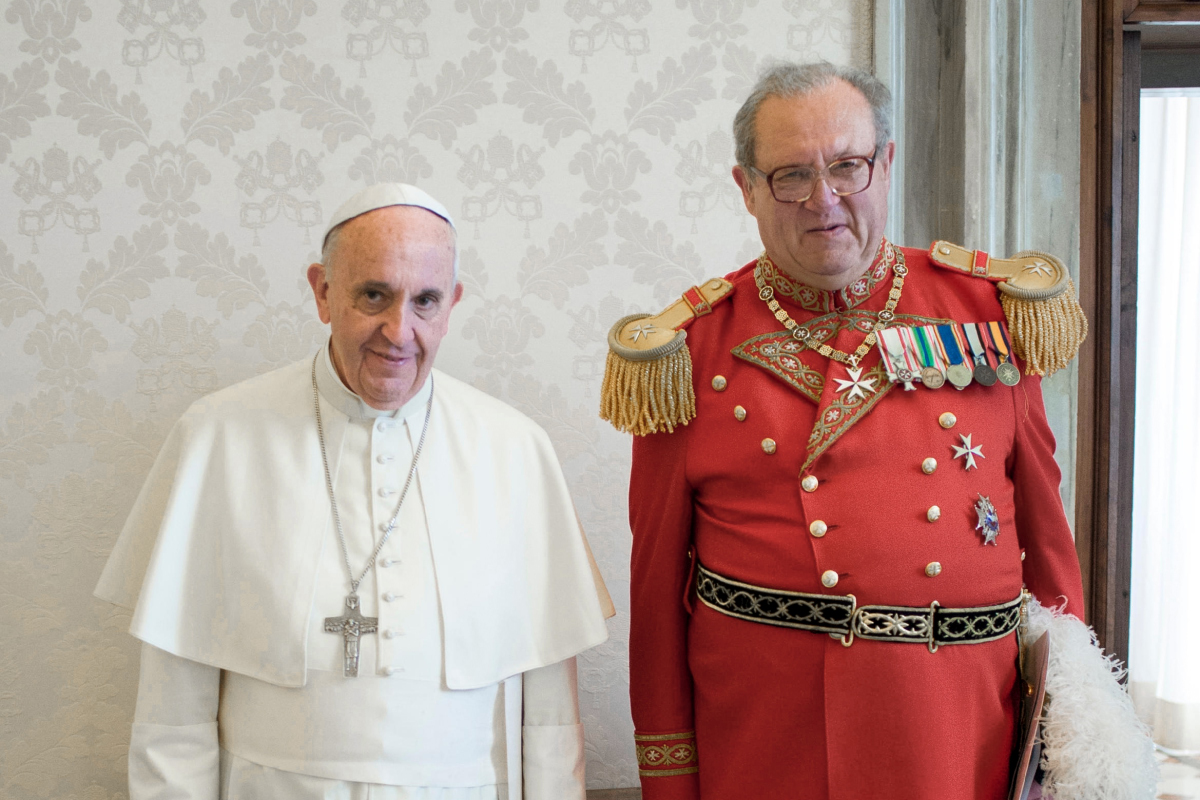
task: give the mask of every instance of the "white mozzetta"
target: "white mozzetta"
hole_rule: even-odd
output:
[[[174,655],[282,686],[305,685],[311,616],[341,612],[313,606],[316,575],[322,560],[338,558],[313,417],[309,358],[210,395],[194,404],[173,428],[141,492],[97,586],[96,596],[134,610],[131,634]],[[450,689],[474,689],[569,658],[607,638],[601,596],[607,597],[591,569],[587,548],[552,447],[544,432],[519,412],[437,370],[428,439],[418,467],[444,629],[445,679]],[[323,404],[331,472],[336,474],[348,417]]]

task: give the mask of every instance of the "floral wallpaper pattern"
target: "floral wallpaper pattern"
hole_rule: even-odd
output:
[[[618,609],[609,642],[581,657],[581,702],[586,726],[589,787],[636,785],[626,674],[628,533],[626,510],[629,441],[596,418],[608,324],[634,310],[654,310],[703,278],[728,272],[758,254],[759,240],[730,177],[732,115],[767,57],[829,60],[871,66],[871,0],[6,0],[0,31],[0,382],[0,797],[111,800],[125,796],[125,760],[139,664],[127,613],[91,598],[94,582],[167,430],[187,405],[205,393],[309,355],[325,337],[303,276],[329,213],[359,187],[384,180],[416,182],[444,202],[458,218],[464,297],[438,365],[532,415],[551,435]]]

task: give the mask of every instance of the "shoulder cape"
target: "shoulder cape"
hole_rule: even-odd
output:
[[[323,476],[307,360],[226,388],[195,403],[171,430],[108,561],[95,592],[98,597],[134,610],[131,634],[175,655],[284,686],[302,687],[306,674],[306,644],[319,558],[339,558]],[[606,640],[604,617],[611,604],[591,558],[554,451],[545,432],[518,411],[437,370],[428,439],[418,469],[427,516],[445,634],[446,681],[451,689],[477,688],[574,655]],[[335,412],[326,421],[330,456],[339,453],[347,418]]]

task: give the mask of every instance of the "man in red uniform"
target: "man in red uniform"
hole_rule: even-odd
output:
[[[1066,280],[1061,263],[1047,257],[1004,262],[940,242],[929,252],[894,246],[883,237],[893,156],[886,88],[866,73],[833,66],[784,64],[764,75],[734,121],[738,163],[732,172],[766,247],[763,257],[720,280],[709,281],[657,317],[621,320],[614,329],[603,415],[636,434],[629,501],[633,535],[630,652],[632,706],[644,800],[932,800],[998,800],[1006,796],[1014,738],[1019,608],[1024,586],[1042,603],[1082,615],[1081,573],[1058,491],[1060,478],[1037,375],[1021,378],[996,286],[986,278]]]

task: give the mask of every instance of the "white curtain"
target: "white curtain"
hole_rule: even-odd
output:
[[[1129,663],[1131,692],[1140,715],[1153,729],[1155,741],[1169,751],[1200,752],[1200,468],[1196,465],[1200,452],[1200,131],[1200,97],[1146,95],[1141,99],[1140,187],[1136,411],[1130,648]]]

